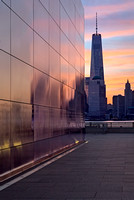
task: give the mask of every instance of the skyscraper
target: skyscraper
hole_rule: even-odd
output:
[[[121,95],[116,95],[118,96],[113,96],[113,117],[119,119],[123,119],[125,115],[125,97]]]
[[[127,83],[125,85],[124,96],[125,94],[125,115],[129,114],[128,113],[128,108],[132,106],[132,93],[131,86],[129,82],[129,80],[127,80]]]
[[[102,47],[101,34],[98,33],[97,18],[97,12],[96,15],[96,33],[92,35],[92,42],[91,61],[91,68],[90,72],[89,91],[88,99],[89,107],[89,116],[92,120],[92,118],[104,119],[105,117],[107,100],[106,97],[106,88],[104,79],[103,60]]]

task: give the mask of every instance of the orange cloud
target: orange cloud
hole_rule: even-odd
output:
[[[130,29],[126,30],[115,31],[107,32],[103,32],[102,37],[105,38],[117,37],[124,36],[131,36],[132,35],[133,37],[134,33],[134,29],[130,30]]]
[[[108,57],[123,56],[127,56],[134,55],[134,50],[132,49],[125,49],[119,50],[121,49],[116,50],[109,49],[105,50],[103,52],[104,57]]]
[[[112,31],[108,32],[103,31],[102,38],[104,39],[113,37],[128,36],[133,36],[134,34],[134,29],[129,29],[127,30]],[[89,33],[85,33],[85,41],[89,41],[91,38],[91,34]]]
[[[122,72],[127,71],[132,71],[134,66],[134,53],[133,49],[125,49],[121,50],[106,50],[103,52],[104,64],[107,74],[110,72],[111,74],[111,71],[109,71],[111,67],[115,67],[113,73],[116,73],[118,71]]]

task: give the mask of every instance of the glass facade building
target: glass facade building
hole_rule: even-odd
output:
[[[0,175],[2,180],[10,176],[15,172],[24,170],[28,166],[32,166],[37,163],[42,159],[78,142],[83,140],[82,131],[84,127],[84,118],[83,114],[84,104],[84,18],[84,11],[80,0],[0,0]]]

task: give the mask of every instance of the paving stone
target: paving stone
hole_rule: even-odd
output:
[[[60,159],[48,166],[31,175],[0,192],[0,200],[31,200],[29,199],[38,200],[44,199],[51,200],[75,200],[73,199],[82,200],[134,200],[134,190],[133,192],[134,184],[134,134],[90,134],[85,136],[89,142],[83,146]]]
[[[103,191],[105,192],[100,191],[102,192],[97,192],[96,197],[96,198],[101,199],[105,198],[105,199],[109,200],[110,199],[116,200],[115,199],[121,200],[122,196],[122,192],[111,192]]]
[[[123,190],[123,186],[120,185],[122,184],[118,184],[118,185],[114,183],[115,184],[104,183],[106,184],[101,184],[100,188],[99,186],[99,191],[105,192],[103,191],[110,192],[122,192]]]
[[[122,200],[134,200],[134,192],[123,192],[122,196]]]

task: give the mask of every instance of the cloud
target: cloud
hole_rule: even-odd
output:
[[[109,68],[113,67],[114,67],[114,71],[112,72],[116,73],[118,71],[116,70],[121,71],[122,69],[123,73],[125,71],[133,71],[134,73],[134,53],[133,49],[125,49],[123,50],[107,50],[103,52],[104,64],[105,68],[108,68],[107,71],[107,73],[111,73]]]
[[[114,14],[128,10],[131,10],[134,6],[134,2],[132,1],[126,1],[128,2],[118,4],[117,6],[116,2],[114,5],[107,5],[91,6],[84,6],[85,10],[85,19],[91,19],[95,17],[95,15],[96,11],[100,13],[98,14],[104,17],[105,16],[107,16],[114,13]]]
[[[102,35],[103,39],[114,37],[118,37],[129,36],[133,36],[134,34],[134,29],[130,30],[125,30],[111,31],[108,32],[104,31]],[[85,41],[89,41],[90,37],[91,39],[91,34],[90,33],[86,33],[85,36]]]
[[[120,50],[122,49],[117,49],[113,50],[109,49],[109,50],[104,51],[105,57],[111,57],[115,56],[113,57],[120,56],[132,56],[130,55],[134,56],[134,52],[133,49],[124,49]]]

